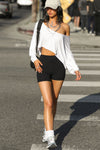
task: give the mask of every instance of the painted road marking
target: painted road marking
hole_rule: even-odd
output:
[[[71,87],[71,86],[74,87],[100,87],[100,82],[98,81],[64,81],[63,86],[64,86],[68,87],[66,86]]]
[[[98,70],[80,70],[81,74],[84,75],[100,75],[100,71]],[[71,74],[67,71],[66,69],[66,74]]]
[[[77,56],[94,56],[92,57],[96,56],[100,56],[100,54],[90,54],[92,53],[84,54],[79,54],[77,53],[76,55],[76,53],[72,55]],[[99,59],[100,59],[100,58],[99,57]]]
[[[93,53],[100,53],[100,50],[71,50],[73,54],[74,53],[82,53],[80,52],[85,53],[90,53],[88,54]]]
[[[77,60],[84,60],[91,61],[95,60],[96,62],[96,60],[100,61],[100,58],[82,58],[74,57],[76,61]]]
[[[47,150],[46,146],[48,145],[46,144],[32,144],[31,149],[32,150]],[[80,150],[78,148],[76,149],[74,144],[72,147],[68,146],[68,144],[66,145],[61,145],[61,147],[58,146],[58,147],[52,150]]]
[[[73,121],[98,121],[96,122],[100,121],[100,117],[96,116],[92,116],[78,115],[60,115],[56,114],[55,119],[57,121],[70,121],[68,120]],[[37,116],[37,120],[43,120],[44,119],[43,115],[39,114]]]
[[[99,66],[100,68],[100,63],[78,63],[77,62],[78,66],[83,66],[86,67],[84,66],[92,67],[90,66],[95,67]]]
[[[87,103],[100,103],[100,94],[94,95],[90,94],[92,95],[70,95],[62,94],[64,95],[60,94],[58,100],[58,102],[72,102],[76,103],[74,102]],[[43,103],[43,98],[41,95],[41,100]]]

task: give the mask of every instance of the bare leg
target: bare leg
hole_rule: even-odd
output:
[[[62,81],[58,80],[60,81],[56,80],[52,80],[53,92],[54,99],[53,100],[53,119],[55,117],[57,105],[57,101],[61,87],[62,87],[63,81],[61,80]]]
[[[39,86],[41,91],[42,97],[43,95],[44,105],[44,121],[45,127],[47,131],[49,130],[53,130],[54,120],[55,115],[56,111],[57,103],[57,99],[62,85],[63,81],[52,80],[52,82],[48,81],[45,81],[39,82]]]
[[[74,25],[76,28],[77,24],[77,18],[78,17],[74,16]]]
[[[79,27],[80,21],[80,16],[77,17],[77,22],[76,26]]]
[[[42,97],[43,95],[44,105],[44,121],[45,127],[47,131],[49,130],[53,130],[53,96],[52,87],[52,83],[49,81],[41,81],[43,82],[39,82],[39,86],[41,91]]]

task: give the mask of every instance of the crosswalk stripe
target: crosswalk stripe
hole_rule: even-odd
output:
[[[100,58],[80,58],[74,57],[76,61],[77,60],[92,60],[90,61],[96,60],[94,61],[99,60],[100,62]]]
[[[98,70],[80,70],[81,74],[84,75],[100,75],[100,71]],[[66,69],[66,74],[71,74],[67,71]]]
[[[32,144],[31,149],[32,150],[46,150],[46,146],[45,146],[42,144]]]
[[[79,67],[80,66],[85,66],[92,67],[90,66],[94,67],[98,67],[99,66],[100,68],[100,63],[77,63]]]
[[[61,94],[60,96],[59,94],[58,102],[72,102],[76,103],[74,102],[87,103],[100,103],[100,95],[99,94],[97,95],[91,95],[93,94],[89,95],[65,95],[67,94],[63,95]],[[41,100],[43,103],[43,98],[41,95]]]
[[[92,57],[96,56],[100,56],[100,54],[90,54],[92,53],[84,54],[75,53],[72,55],[77,56],[94,56]]]
[[[85,115],[60,115],[56,114],[55,120],[58,121],[70,121],[68,120],[73,121],[98,121],[96,122],[100,121],[100,117],[96,116],[86,116],[85,118]],[[43,120],[44,117],[42,116],[44,115],[38,114],[37,116],[37,120]]]
[[[32,150],[47,150],[46,146],[48,145],[42,144],[32,144],[31,149]],[[62,148],[59,147],[59,146],[56,148],[52,150],[62,150],[60,149],[65,150],[80,150],[73,147],[71,147],[67,144],[66,146],[65,144],[61,146]]]
[[[74,53],[100,53],[100,50],[91,50],[93,51],[89,50],[91,51],[87,50],[71,50],[73,54]]]
[[[70,87],[70,86],[75,87],[100,87],[100,82],[98,81],[64,81],[63,86],[67,86]]]

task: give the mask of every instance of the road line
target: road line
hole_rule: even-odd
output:
[[[60,121],[70,121],[68,120],[73,121],[94,121],[92,122],[96,121],[96,122],[100,121],[100,117],[94,116],[86,116],[86,118],[84,114],[83,116],[81,115],[71,115],[73,116],[69,115],[56,115],[55,118],[55,120]],[[43,120],[43,115],[39,114],[37,116],[37,120]]]
[[[95,67],[99,66],[100,68],[100,63],[78,63],[77,62],[78,66],[83,66],[86,67],[84,66],[92,67],[90,66]]]
[[[92,50],[88,51],[90,50],[71,50],[73,54],[76,53],[80,53],[81,55],[81,52],[85,54],[86,53],[100,53],[100,50],[96,50],[95,52],[95,50],[91,51]]]
[[[100,75],[100,71],[98,70],[80,70],[81,74],[84,75]],[[71,74],[67,71],[66,69],[66,74]]]
[[[94,56],[92,57],[96,56],[100,56],[100,54],[90,54],[92,53],[84,54],[80,54],[76,53],[72,55],[77,56]]]
[[[100,62],[100,58],[80,58],[74,57],[76,61],[77,60],[88,60],[86,61],[90,60],[88,61],[92,60],[90,61],[96,60],[94,61],[99,60]]]
[[[32,144],[31,149],[32,150],[47,150],[46,146],[48,145],[42,144]],[[66,145],[62,145],[60,148],[59,146],[56,148],[52,150],[62,150],[60,149],[65,150],[79,150],[78,148],[76,149],[74,144],[73,147],[68,146],[68,144]]]
[[[100,82],[98,81],[64,81],[63,86],[70,87],[70,86],[73,87],[100,87]]]
[[[99,94],[97,95],[91,95],[93,94],[89,95],[65,95],[67,94],[63,95],[61,94],[60,96],[59,94],[58,102],[72,102],[76,103],[74,102],[87,103],[100,103],[100,95]],[[41,95],[41,100],[43,103],[43,98]]]
[[[16,42],[15,47],[20,47],[27,46],[27,43],[17,43]]]

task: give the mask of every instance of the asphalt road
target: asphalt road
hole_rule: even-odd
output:
[[[29,63],[30,59],[28,56],[28,47],[24,45],[20,40],[20,45],[16,47],[16,38],[18,41],[18,37],[15,38],[11,37],[8,39],[9,32],[5,37],[3,46],[0,46],[0,150],[45,150],[46,145],[41,143],[42,132],[44,127],[43,122],[43,103],[41,97],[40,91],[36,79],[36,73],[30,68]],[[55,128],[56,141],[59,146],[56,150],[100,150],[100,64],[100,60],[98,60],[100,52],[99,48],[88,48],[84,50],[84,47],[80,52],[80,47],[74,48],[76,47],[72,46],[72,50],[76,60],[82,72],[82,79],[79,83],[75,81],[75,76],[69,75],[66,71],[66,76],[64,84],[62,88],[58,102],[57,116],[56,116],[54,128]],[[95,61],[91,58],[91,54],[95,54],[93,53],[98,54],[93,56]],[[80,56],[76,54],[87,54],[87,56],[82,55]],[[24,40],[25,35],[23,35],[22,41]],[[6,44],[5,41],[9,41]],[[85,60],[81,60],[82,57]],[[24,9],[20,11],[25,11]],[[5,30],[5,27],[2,28]],[[2,40],[1,36],[0,40]],[[94,71],[98,71],[97,73]]]

